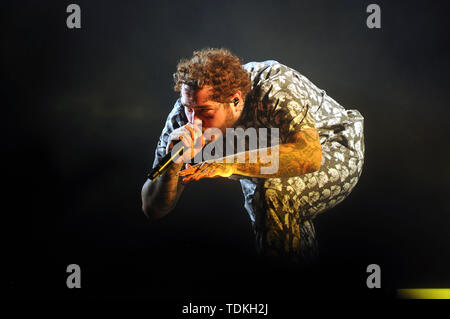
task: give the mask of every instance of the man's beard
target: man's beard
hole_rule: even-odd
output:
[[[233,128],[237,120],[234,115],[231,108],[229,107],[227,107],[226,112],[226,116],[224,125],[220,129],[224,135],[226,133],[226,129],[229,128]]]

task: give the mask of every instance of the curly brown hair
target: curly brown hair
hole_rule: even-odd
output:
[[[179,92],[183,83],[197,89],[201,89],[204,85],[208,85],[212,86],[212,100],[223,103],[230,103],[229,99],[240,89],[244,101],[251,88],[251,82],[249,73],[242,67],[241,60],[227,49],[206,48],[199,51],[194,51],[193,55],[191,59],[181,59],[177,66],[177,72],[173,74],[175,83],[174,90]]]

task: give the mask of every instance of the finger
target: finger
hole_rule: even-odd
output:
[[[185,132],[181,135],[183,136],[180,136],[180,140],[183,141],[183,142],[187,148],[191,148],[191,147],[193,143],[193,142],[189,134]]]
[[[186,134],[183,129],[183,131],[176,131],[172,132],[169,136],[169,140],[174,141],[178,141],[183,134]]]
[[[197,130],[199,129],[194,127],[190,124],[186,126],[186,128],[189,132],[192,140],[191,147],[192,157],[195,152],[195,149],[203,146],[203,140],[201,130]]]
[[[184,168],[177,172],[176,175],[177,176],[183,176],[180,174],[191,168],[191,166],[187,163],[185,163]]]
[[[189,167],[183,170],[178,172],[179,177],[180,176],[184,176],[194,174],[198,169],[199,164],[192,166],[188,164],[186,164],[190,166]]]
[[[216,169],[214,167],[210,166],[209,167],[207,163],[204,163],[204,166],[199,173],[193,175],[194,180],[198,180],[202,178],[214,177],[215,175],[215,171]]]
[[[186,176],[183,180],[183,181],[188,182],[194,180],[198,180],[203,177],[204,174],[202,169],[199,168],[201,167],[197,164],[198,165],[192,166],[193,167],[189,168],[189,172],[185,172],[187,173],[184,172],[188,170],[184,170],[180,172],[180,176]]]
[[[195,143],[194,138],[192,133],[192,129],[187,126],[185,126],[184,134],[185,144],[187,148],[185,155],[186,160],[190,160],[194,155],[194,145]]]
[[[201,129],[197,125],[193,124],[190,124],[186,126],[186,129],[188,129],[191,135],[194,142],[194,147],[202,147],[207,143],[205,143]]]
[[[190,182],[190,178],[188,177],[186,177],[182,179],[183,183],[187,183]]]
[[[211,172],[211,168],[209,167],[205,169],[200,172],[197,173],[193,175],[193,179],[198,180],[202,178],[206,178],[209,177],[209,173]]]
[[[193,175],[191,179],[195,181],[197,181],[202,178],[202,173],[197,173]]]
[[[189,125],[186,125],[185,128],[189,131],[189,135],[190,134],[192,139],[195,139],[195,132],[193,128]]]
[[[173,131],[169,136],[168,140],[168,144],[166,147],[166,153],[168,153],[174,146],[176,144],[181,140],[181,136],[183,136],[183,132],[179,131]]]
[[[186,147],[183,141],[179,140],[172,146],[168,149],[167,153],[171,153],[171,156],[174,157],[173,159],[175,163],[179,164],[185,162],[183,155],[183,148],[185,149]]]
[[[193,174],[195,171],[191,168],[187,169],[185,169],[181,171],[180,171],[176,174],[179,176],[185,176]]]
[[[171,135],[169,138],[170,142],[167,146],[166,149],[166,153],[170,153],[168,152],[175,147],[177,147],[176,150],[178,150],[178,148],[182,145],[177,145],[181,143],[185,148],[190,148],[190,142],[189,138],[185,137],[187,136],[182,134],[177,134],[175,135]]]
[[[214,177],[215,175],[215,170],[216,172],[215,168],[211,167],[210,167],[207,174],[208,177]]]
[[[197,181],[203,178],[207,177],[207,175],[205,171],[201,171],[199,172],[198,172],[193,175],[192,174],[192,179],[196,181]]]
[[[186,135],[183,135],[182,139],[184,147],[183,155],[183,161],[186,163],[190,161],[194,156],[195,155],[194,150],[194,145],[192,140],[191,140],[189,135],[185,134]]]
[[[179,176],[185,176],[189,175],[194,176],[197,174],[202,173],[204,167],[201,166],[205,163],[201,163],[193,166],[191,166],[187,169],[185,169],[179,172]]]
[[[194,174],[187,176],[183,178],[183,182],[187,182],[185,183],[192,181],[194,177]]]

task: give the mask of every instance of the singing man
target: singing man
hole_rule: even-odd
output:
[[[245,206],[253,226],[258,251],[265,256],[300,262],[314,258],[317,253],[317,245],[313,221],[316,216],[343,201],[356,185],[361,174],[364,160],[363,116],[355,109],[347,110],[297,71],[273,60],[244,63],[228,50],[209,48],[194,52],[192,58],[180,60],[174,75],[175,89],[180,95],[168,117],[156,148],[153,167],[157,167],[165,156],[181,143],[186,151],[176,161],[171,163],[158,179],[145,181],[142,191],[142,209],[150,219],[158,219],[173,210],[187,183],[204,178],[229,177],[240,181],[245,201]],[[257,160],[249,161],[255,150],[245,149],[243,154],[244,161],[228,160],[204,160],[194,165],[184,164],[197,156],[208,143],[202,134],[212,128],[226,136],[227,129],[278,129],[279,144],[269,146],[270,154],[277,154],[277,170],[262,170],[270,164],[257,153]]]

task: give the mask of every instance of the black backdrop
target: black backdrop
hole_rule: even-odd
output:
[[[396,288],[450,288],[450,215],[445,200],[448,196],[449,71],[447,1],[376,1],[381,7],[381,29],[369,29],[366,25],[368,1],[345,0],[341,1],[132,1],[80,1],[82,28],[70,30],[66,26],[68,1],[11,1],[2,4],[2,64],[4,84],[2,88],[3,232],[5,245],[3,263],[7,266],[2,287],[12,297],[101,298],[115,297],[177,300],[182,303],[197,299],[262,301],[276,298],[325,297],[394,297]],[[204,180],[188,186],[174,212],[157,223],[149,224],[140,210],[140,190],[153,160],[153,152],[164,122],[177,96],[173,91],[172,75],[178,60],[203,47],[227,47],[246,62],[274,59],[299,71],[347,108],[356,108],[365,116],[366,162],[359,184],[345,201],[315,220],[323,262],[315,270],[305,274],[296,269],[270,268],[261,264],[255,253],[251,225],[244,207],[239,183],[228,180]],[[382,271],[382,290],[373,291],[366,288],[366,266],[373,263],[380,264]],[[80,264],[82,272],[82,289],[69,291],[66,286],[66,266],[72,263]],[[315,289],[302,282],[306,276]]]

